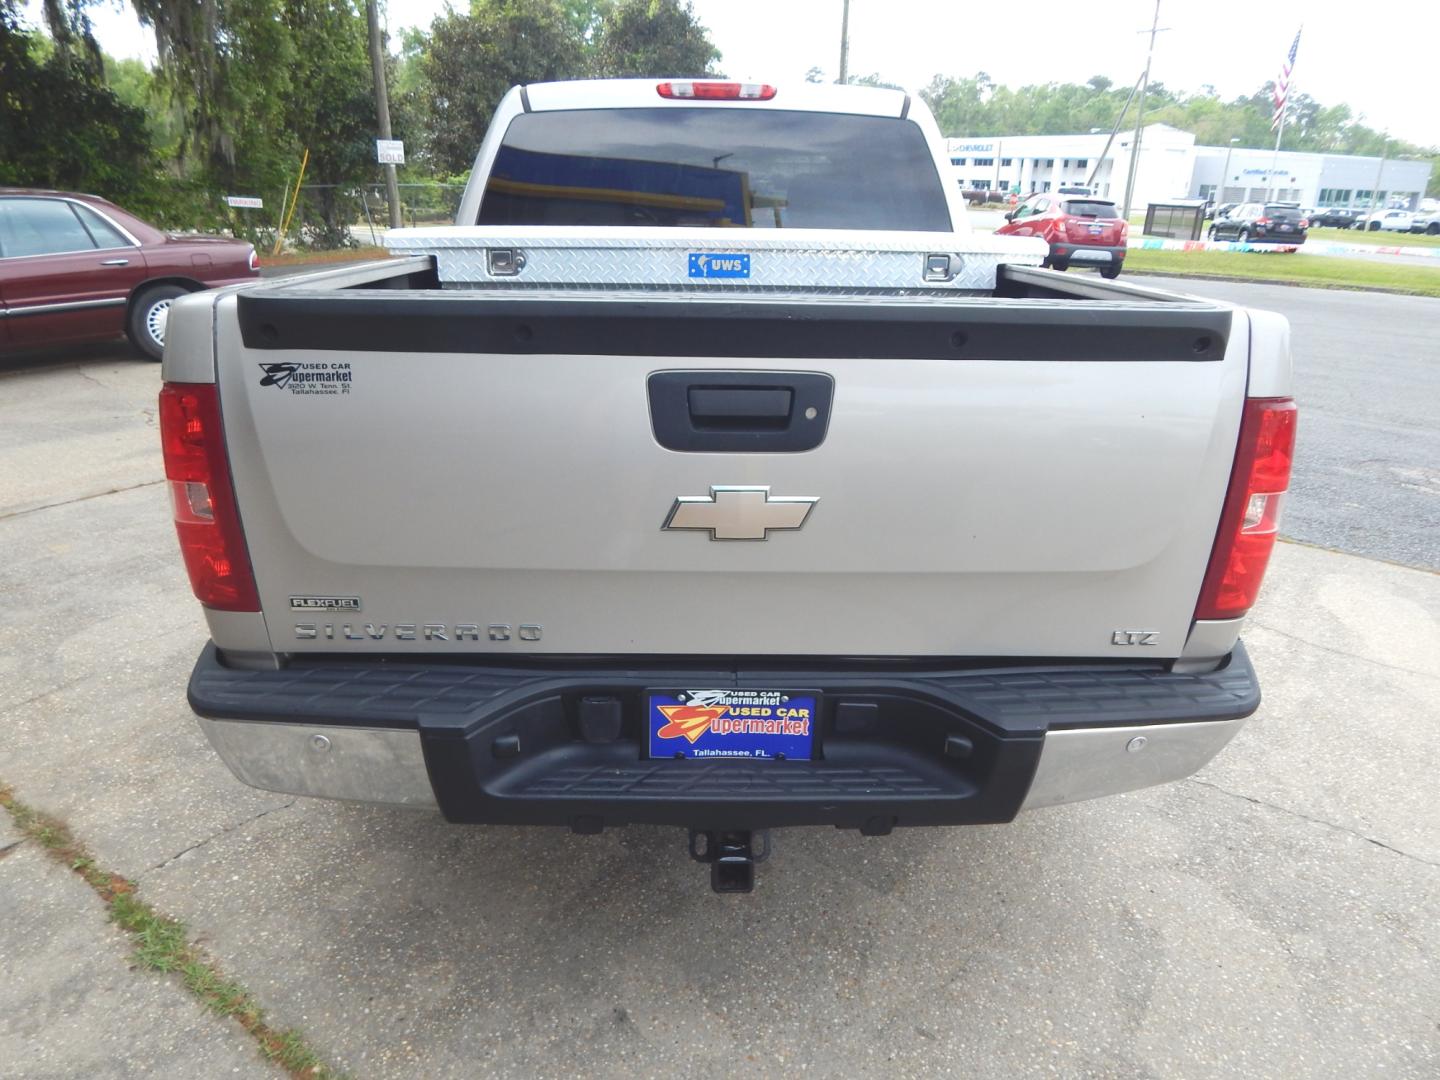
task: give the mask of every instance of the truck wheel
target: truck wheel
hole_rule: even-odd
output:
[[[1103,278],[1112,280],[1116,279],[1120,275],[1123,264],[1115,264],[1110,266],[1100,268],[1100,273]]]
[[[1248,244],[1250,241],[1250,236],[1249,231],[1245,229],[1241,229],[1237,234],[1236,241],[1241,244]]]
[[[1428,223],[1425,229],[1425,233],[1428,235],[1440,235],[1440,221]]]
[[[1373,221],[1368,224],[1368,231],[1379,231],[1381,228],[1381,224],[1377,221]]]
[[[162,359],[169,309],[176,298],[186,295],[190,291],[181,285],[163,284],[149,287],[141,291],[132,302],[127,322],[127,333],[135,347],[149,359],[157,362]]]

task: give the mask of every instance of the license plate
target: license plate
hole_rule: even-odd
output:
[[[1103,231],[1103,227],[1099,225],[1089,225],[1088,230],[1089,234],[1093,236],[1100,235]]]
[[[811,760],[820,698],[815,692],[775,690],[696,690],[652,691],[648,697],[649,757],[716,759],[721,758]]]
[[[1111,256],[1106,252],[1088,250],[1080,249],[1073,252],[1069,259],[1072,261],[1102,261],[1107,263],[1111,261]]]
[[[1292,226],[1288,225],[1279,225],[1279,231],[1283,232],[1287,232],[1292,231]]]

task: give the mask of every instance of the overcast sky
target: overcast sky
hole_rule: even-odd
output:
[[[1354,4],[1323,0],[1279,4],[1262,0],[1162,0],[1160,25],[1172,28],[1158,36],[1152,76],[1173,89],[1194,90],[1209,82],[1226,98],[1250,93],[1276,74],[1302,17],[1305,24],[1294,75],[1298,89],[1326,104],[1348,102],[1369,124],[1421,145],[1440,145],[1440,118],[1429,68],[1437,6],[1434,0],[1390,0],[1370,13]],[[999,84],[1079,81],[1100,73],[1120,85],[1132,82],[1144,66],[1146,35],[1154,10],[1153,0],[1033,0],[1007,5],[987,0],[851,0],[851,74],[875,73],[917,91],[936,73],[968,75],[983,69]],[[730,77],[794,81],[817,65],[832,79],[838,71],[841,0],[694,0],[694,9],[722,53],[721,67]],[[105,2],[91,10],[102,46],[113,55],[154,58],[153,38],[139,27],[130,9]],[[446,7],[445,0],[389,0],[389,28],[426,24]],[[1407,26],[1417,30],[1408,56],[1405,44]]]

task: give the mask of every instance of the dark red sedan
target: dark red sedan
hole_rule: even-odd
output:
[[[161,358],[169,307],[175,298],[192,291],[255,280],[259,264],[252,244],[221,237],[163,233],[100,197],[60,192],[0,188],[0,352],[109,339],[125,333],[142,353],[155,361]]]

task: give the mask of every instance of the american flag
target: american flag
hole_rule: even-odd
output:
[[[1282,121],[1287,104],[1293,70],[1302,30],[1298,30],[1281,68],[1280,73],[1276,81],[1273,95],[1274,107],[1271,130],[1275,130]]]

